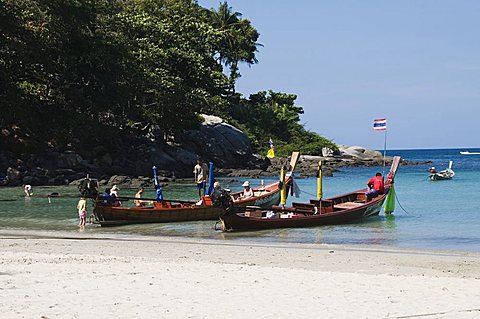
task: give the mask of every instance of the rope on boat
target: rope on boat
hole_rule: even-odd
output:
[[[302,189],[301,192],[302,192],[313,197],[313,198],[317,198],[317,194],[313,194],[305,191],[305,190]]]
[[[402,210],[408,215],[410,214],[404,209],[404,208],[401,204],[399,200],[396,191],[395,193],[395,197],[397,201],[397,202]]]

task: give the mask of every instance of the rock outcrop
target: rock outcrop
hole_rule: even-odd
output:
[[[302,177],[309,177],[316,176],[318,169],[318,162],[322,160],[322,172],[323,176],[333,176],[334,172],[341,168],[350,167],[356,167],[365,166],[370,167],[383,165],[383,154],[374,150],[369,150],[360,146],[339,146],[339,154],[335,156],[333,152],[326,151],[321,153],[329,155],[327,156],[319,156],[301,155],[297,164],[295,171]],[[238,171],[232,170],[221,170],[222,174],[233,177],[242,176],[256,178],[263,176],[278,176],[282,166],[287,166],[289,162],[288,158],[277,157],[271,160],[271,165],[264,171],[253,170],[249,171],[242,171],[240,175]],[[425,162],[415,162],[402,159],[401,165],[414,165],[430,163],[429,161]],[[394,157],[387,156],[385,160],[386,165],[390,166]]]
[[[164,142],[164,132],[157,126],[150,127],[143,135],[119,130],[112,133],[105,132],[105,136],[83,141],[73,140],[66,149],[39,151],[39,144],[49,144],[25,134],[17,127],[1,130],[0,167],[0,185],[16,186],[21,184],[42,185],[62,185],[74,183],[88,175],[99,180],[103,184],[111,185],[115,184],[135,187],[152,185],[152,165],[157,167],[161,182],[166,183],[182,177],[192,177],[192,170],[198,156],[206,162],[215,162],[217,175],[237,177],[242,176],[252,177],[277,176],[281,167],[289,160],[285,158],[268,159],[253,153],[250,141],[242,131],[226,123],[219,117],[203,115],[205,121],[198,129],[186,131],[173,142]],[[318,161],[322,160],[324,164],[323,171],[325,175],[332,175],[338,168],[356,166],[381,166],[384,158],[380,152],[366,149],[360,146],[340,146],[337,154],[328,149],[322,150],[322,156],[314,156],[302,155],[296,169],[302,176],[315,176],[317,169]],[[387,157],[387,164],[391,162],[391,158]]]
[[[186,131],[173,142],[164,142],[161,130],[157,127],[153,128],[143,136],[120,131],[102,140],[78,142],[76,147],[65,151],[52,150],[28,154],[17,152],[9,152],[0,150],[0,184],[14,186],[26,183],[34,185],[60,185],[69,184],[88,175],[100,180],[137,187],[152,182],[141,176],[152,176],[152,165],[156,166],[163,181],[173,180],[178,177],[191,177],[193,168],[197,158],[201,158],[206,162],[213,161],[218,168],[233,169],[247,169],[264,170],[269,166],[269,161],[253,154],[250,140],[242,131],[226,123],[219,117],[203,115],[205,121],[198,129]],[[14,135],[20,140],[27,140],[17,130]],[[120,180],[111,180],[111,176],[117,176]]]

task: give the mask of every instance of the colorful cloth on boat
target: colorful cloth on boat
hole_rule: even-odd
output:
[[[156,200],[159,201],[163,201],[163,193],[162,188],[158,184],[156,191]]]

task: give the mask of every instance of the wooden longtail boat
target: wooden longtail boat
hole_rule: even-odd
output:
[[[451,160],[449,163],[449,167],[444,170],[437,172],[430,172],[429,177],[429,179],[433,181],[442,180],[447,180],[451,179],[455,176],[455,172],[452,169],[453,162]]]
[[[98,199],[95,203],[93,212],[99,222],[103,226],[110,226],[139,223],[159,223],[206,220],[216,220],[228,211],[230,207],[226,206],[215,206],[210,196],[204,196],[201,205],[195,204],[195,201],[173,201],[165,200],[160,202],[154,201],[153,206],[133,207],[128,207],[108,205],[103,205]],[[263,208],[267,208],[279,203],[281,190],[280,181],[276,181],[269,184],[252,188],[255,196],[248,198],[240,198],[241,192],[231,194],[233,198],[233,206],[243,208],[250,206],[257,206]],[[299,157],[298,152],[293,152],[291,162],[291,172],[293,172]],[[286,182],[290,181],[291,177],[288,177]]]
[[[212,200],[209,196],[203,196],[202,205],[196,205],[194,201],[171,201],[165,200],[161,202],[154,201],[152,206],[130,207],[106,205],[102,205],[100,201],[96,201],[94,205],[94,214],[102,226],[108,226],[138,223],[156,223],[207,220],[216,220],[227,211],[227,207],[222,207],[214,206]],[[233,204],[238,207],[255,206],[266,208],[279,204],[280,199],[280,192],[279,181],[277,181],[266,185],[253,188],[254,193],[254,197],[244,199],[240,198],[240,192],[232,194],[234,198]]]
[[[365,193],[368,189],[363,189],[339,196],[320,200],[312,200],[308,203],[292,203],[292,207],[282,207],[274,206],[268,210],[246,210],[242,212],[235,212],[231,211],[220,217],[221,226],[223,231],[241,231],[265,229],[282,228],[310,227],[324,225],[339,224],[355,222],[367,217],[378,215],[380,211],[393,182],[401,158],[395,157],[386,181],[384,194],[379,195],[371,200],[367,201]]]
[[[153,206],[133,207],[112,206],[108,205],[105,206],[95,203],[93,212],[101,226],[109,226],[144,223],[153,223],[176,222],[198,220],[212,220],[218,218],[218,216],[225,213],[226,208],[222,207],[216,207],[212,205],[199,205],[183,203],[176,203],[168,201],[153,202]]]

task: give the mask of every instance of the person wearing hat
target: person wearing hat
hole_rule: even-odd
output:
[[[242,185],[244,188],[243,192],[241,196],[241,198],[249,198],[254,196],[253,190],[250,186],[250,185],[249,181],[245,181]]]
[[[430,174],[434,174],[437,173],[436,168],[435,167],[431,167],[429,170]]]

